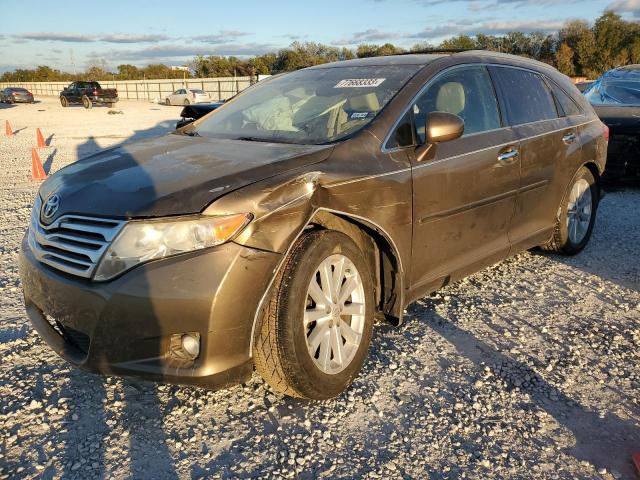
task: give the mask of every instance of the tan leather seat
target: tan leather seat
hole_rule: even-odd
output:
[[[438,111],[450,113],[458,115],[465,110],[466,99],[463,85],[457,82],[448,82],[441,86],[438,92],[436,102],[436,108]]]
[[[377,112],[380,108],[380,104],[376,94],[374,93],[369,93],[350,97],[347,103],[347,110],[361,112]]]

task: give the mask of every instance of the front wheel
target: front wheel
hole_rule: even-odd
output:
[[[305,234],[296,242],[275,281],[273,294],[255,338],[254,358],[257,371],[275,390],[296,397],[319,400],[335,397],[347,388],[359,372],[366,358],[372,334],[374,311],[374,295],[370,270],[362,253],[350,238],[340,232],[320,230]]]
[[[587,244],[591,236],[595,222],[597,209],[599,201],[599,187],[594,176],[588,168],[582,166],[575,175],[559,208],[552,239],[541,247],[544,250],[571,255],[579,253]]]
[[[60,100],[61,106],[66,108],[68,105],[68,101],[66,97],[60,97]]]

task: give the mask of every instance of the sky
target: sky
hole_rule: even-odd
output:
[[[352,48],[362,43],[393,43],[406,48],[420,42],[436,43],[453,35],[482,33],[499,35],[512,30],[556,32],[566,20],[583,19],[592,22],[606,10],[613,10],[627,18],[640,21],[640,0],[325,0],[317,1],[238,0],[179,0],[169,1],[101,0],[93,2],[30,0],[0,0],[0,72],[46,65],[69,72],[84,70],[90,63],[104,60],[109,68],[125,63],[143,66],[151,63],[184,64],[197,55],[230,55],[245,57],[277,50],[297,41],[311,41]]]

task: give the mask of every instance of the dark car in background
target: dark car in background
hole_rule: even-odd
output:
[[[181,118],[176,125],[176,129],[181,128],[203,117],[223,105],[224,101],[200,104],[188,105],[183,108],[180,114]]]
[[[171,134],[128,144],[83,158],[48,177],[36,195],[29,227],[22,242],[19,265],[26,310],[33,325],[54,351],[75,365],[90,371],[217,388],[248,380],[255,368],[275,390],[300,398],[325,399],[339,395],[356,377],[366,359],[376,319],[400,324],[408,304],[473,272],[534,246],[571,256],[587,246],[595,221],[606,158],[605,128],[587,101],[566,77],[546,64],[510,55],[472,51],[449,55],[406,55],[364,58],[320,65],[289,73],[252,87],[204,117]]]
[[[584,95],[594,108],[599,117],[609,128],[610,135],[609,140],[607,168],[605,179],[613,181],[622,179],[627,177],[640,178],[640,65],[630,65],[625,67],[617,68],[609,71],[591,85]]]
[[[26,89],[21,87],[8,87],[1,91],[0,92],[0,102],[12,104],[13,103],[34,103],[34,97],[32,93]]]
[[[66,107],[72,104],[82,104],[87,110],[95,104],[101,104],[112,108],[118,100],[118,96],[117,89],[103,89],[98,82],[92,81],[93,82],[77,81],[72,83],[60,93],[60,101],[62,106]]]

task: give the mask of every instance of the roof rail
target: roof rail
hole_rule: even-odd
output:
[[[434,48],[432,49],[425,49],[409,51],[395,54],[400,55],[423,54],[435,54],[444,53],[451,54],[472,51],[485,50],[478,48],[458,49],[452,48]]]

